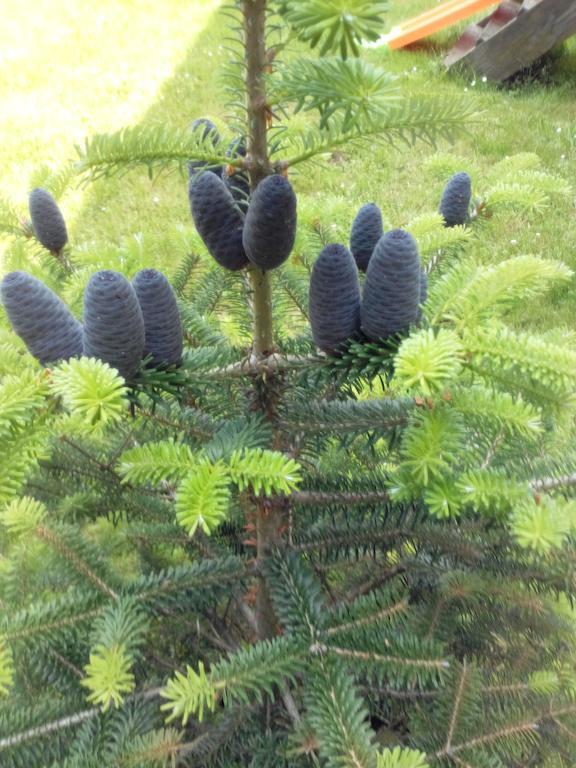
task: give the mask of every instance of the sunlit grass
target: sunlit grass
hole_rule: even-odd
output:
[[[0,193],[15,198],[26,193],[28,172],[41,162],[55,163],[73,155],[73,145],[95,131],[113,130],[138,119],[157,97],[158,89],[170,76],[218,3],[214,0],[161,0],[20,0],[0,0],[5,9],[0,27],[0,102],[0,155],[2,159]]]

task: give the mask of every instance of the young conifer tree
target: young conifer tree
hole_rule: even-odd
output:
[[[187,254],[172,279],[180,309],[166,280],[146,263],[131,282],[106,264],[94,275],[82,250],[65,252],[67,236],[45,246],[40,236],[52,222],[22,227],[11,206],[2,207],[5,230],[16,241],[7,261],[22,268],[22,236],[35,234],[53,256],[28,262],[70,300],[85,288],[81,355],[78,324],[55,292],[19,270],[2,281],[2,302],[14,330],[46,367],[41,370],[5,326],[2,332],[0,534],[4,552],[0,573],[0,765],[57,768],[189,766],[323,766],[343,768],[491,768],[572,765],[576,759],[576,693],[573,535],[576,522],[573,434],[576,344],[569,334],[514,329],[510,310],[572,277],[562,262],[524,255],[487,264],[474,254],[479,222],[468,221],[469,178],[454,176],[436,213],[387,232],[376,206],[363,206],[352,228],[352,247],[327,241],[323,222],[315,227],[315,262],[292,258],[297,212],[291,169],[344,145],[363,146],[378,139],[449,137],[468,116],[463,104],[403,99],[390,76],[358,58],[360,43],[379,36],[386,3],[361,0],[242,0],[232,8],[241,48],[231,87],[243,90],[238,136],[229,145],[209,121],[197,118],[191,131],[139,127],[90,140],[81,156],[80,170],[96,178],[137,166],[189,165],[189,194],[194,222],[213,262]],[[514,201],[532,212],[567,186],[540,171],[533,156],[523,154],[500,165],[500,176],[471,217]],[[280,128],[277,115],[291,107],[318,115],[305,129]],[[320,51],[320,58],[281,59],[295,37]],[[57,203],[41,195],[49,215]]]

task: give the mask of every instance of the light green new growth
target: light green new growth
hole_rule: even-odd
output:
[[[220,462],[213,464],[206,461],[197,465],[186,477],[180,485],[175,497],[175,508],[177,520],[187,531],[189,536],[193,535],[199,527],[206,535],[210,535],[227,516],[230,499],[230,479],[227,467]]]
[[[420,331],[404,341],[398,351],[395,361],[395,379],[400,387],[405,389],[411,393],[428,396],[441,393],[457,378],[461,368],[462,345],[456,333],[447,329],[440,329],[436,335],[432,329]]]
[[[88,698],[89,701],[101,707],[104,712],[111,707],[120,707],[126,694],[134,690],[135,682],[134,675],[130,672],[131,660],[122,645],[115,645],[108,648],[103,646],[97,646],[90,656],[90,660],[85,669],[85,676],[80,683],[90,691]]]
[[[127,404],[127,389],[122,378],[115,369],[99,360],[82,357],[61,364],[53,370],[51,378],[51,390],[62,397],[66,408],[70,413],[72,419],[81,420],[85,426],[89,426],[95,430],[100,429],[120,420],[126,412]]]
[[[13,500],[0,511],[0,523],[6,528],[9,533],[20,536],[31,533],[43,520],[47,514],[47,510],[43,504],[32,498],[24,496]]]

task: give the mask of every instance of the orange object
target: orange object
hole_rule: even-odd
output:
[[[448,0],[435,8],[406,21],[392,29],[381,41],[387,44],[389,48],[396,49],[401,48],[441,30],[493,5],[497,4],[498,0]]]

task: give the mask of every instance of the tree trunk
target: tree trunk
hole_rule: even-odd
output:
[[[247,109],[248,119],[247,158],[251,190],[255,190],[260,181],[272,172],[268,155],[267,132],[267,103],[265,81],[265,71],[267,66],[265,29],[267,0],[244,0],[242,7],[244,20]],[[253,295],[253,353],[259,360],[274,352],[272,308],[272,296],[270,274],[253,266],[250,270],[250,278]],[[260,565],[280,539],[283,520],[283,505],[278,499],[260,499],[256,506],[257,561]],[[277,633],[274,611],[264,579],[260,575],[259,580],[256,607],[256,618],[258,634],[261,639],[272,637]],[[270,417],[269,398],[260,388],[258,395],[264,413]],[[273,384],[273,376],[263,386],[269,389]]]
[[[265,80],[266,61],[266,40],[265,33],[267,0],[244,0],[243,7],[245,39],[246,90],[247,98],[248,130],[247,158],[251,189],[253,192],[261,180],[272,172],[268,156],[267,131],[267,104]],[[254,317],[254,354],[258,357],[266,356],[273,351],[273,338],[272,305],[270,275],[255,267],[249,271],[253,293]]]

